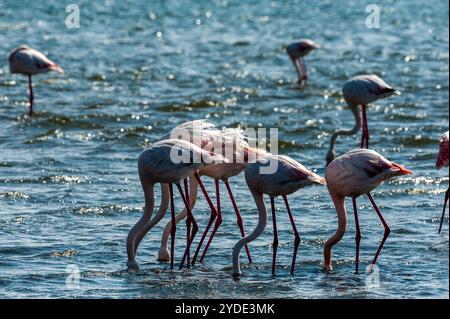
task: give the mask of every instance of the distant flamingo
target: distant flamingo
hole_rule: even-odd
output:
[[[29,85],[29,102],[30,104],[29,111],[30,118],[33,114],[33,104],[34,98],[32,80],[32,75],[53,71],[64,73],[63,69],[57,64],[48,59],[44,54],[40,52],[25,45],[23,45],[16,49],[11,52],[8,59],[11,73],[17,73],[21,74],[28,75]]]
[[[305,168],[305,167],[291,158],[279,155],[268,155],[246,166],[245,175],[246,181],[253,196],[257,207],[259,216],[257,225],[254,231],[249,235],[238,241],[233,250],[233,273],[235,276],[240,274],[240,252],[243,246],[248,244],[260,236],[266,227],[267,221],[267,213],[263,198],[263,194],[269,195],[271,203],[274,235],[273,246],[272,275],[275,275],[275,268],[278,243],[278,239],[274,199],[277,196],[282,196],[284,200],[295,237],[294,244],[294,250],[291,268],[291,274],[293,274],[300,239],[288,202],[287,196],[308,185],[315,184],[325,184],[325,180],[321,177]],[[275,173],[267,174],[261,169],[268,169],[269,165],[276,168]]]
[[[355,125],[353,129],[341,129],[332,134],[330,141],[329,149],[326,157],[327,165],[335,158],[334,148],[335,142],[339,135],[351,135],[355,134],[359,131],[362,121],[362,133],[361,148],[369,148],[369,133],[366,112],[366,105],[379,99],[389,97],[393,95],[400,94],[400,92],[391,87],[376,75],[361,75],[353,78],[346,82],[343,87],[343,94],[344,98],[355,118]],[[360,113],[360,105],[361,107],[361,116]]]
[[[224,155],[229,161],[228,163],[211,165],[200,168],[198,173],[194,175],[195,179],[195,185],[199,184],[205,194],[206,192],[200,178],[203,175],[213,178],[215,183],[217,205],[215,208],[208,196],[205,196],[211,209],[211,214],[210,219],[198,245],[191,264],[195,263],[204,240],[213,222],[216,221],[214,228],[203,252],[200,258],[200,262],[202,262],[211,243],[213,238],[222,222],[219,182],[221,179],[226,186],[228,194],[231,200],[237,219],[237,223],[241,233],[241,236],[245,236],[242,218],[232,192],[231,186],[228,181],[230,177],[238,175],[244,170],[249,158],[255,157],[264,151],[251,148],[244,140],[241,130],[233,129],[218,130],[214,128],[212,124],[206,121],[200,120],[185,123],[173,129],[170,134],[172,138],[180,138],[192,140],[192,132],[198,134],[195,144],[213,152],[217,152]],[[167,247],[169,235],[171,230],[171,223],[167,223],[162,237],[161,246],[159,252],[158,260],[163,261],[168,261],[170,257]],[[197,190],[195,187],[191,192],[191,210],[195,204]],[[180,221],[186,217],[187,211],[185,210],[176,216],[176,222]],[[192,131],[192,126],[198,126],[199,123],[201,128],[195,132]],[[190,134],[178,134],[186,128],[189,130]],[[252,262],[249,250],[246,246],[246,251],[250,263]],[[234,152],[227,152],[227,148],[232,151]],[[222,149],[216,150],[217,146]]]
[[[375,264],[381,250],[390,232],[390,229],[380,212],[371,195],[370,192],[383,182],[393,177],[412,173],[411,171],[395,163],[388,160],[375,151],[367,149],[357,149],[348,152],[336,159],[327,166],[325,178],[329,192],[337,211],[338,221],[338,228],[336,233],[330,238],[326,242],[324,246],[324,268],[328,270],[332,270],[331,259],[331,253],[332,247],[340,241],[346,232],[347,214],[345,203],[345,197],[352,197],[356,231],[356,273],[358,273],[359,259],[359,249],[361,237],[356,202],[356,198],[362,195],[367,195],[379,218],[384,227],[384,236],[373,260],[371,264]]]
[[[172,257],[174,252],[175,234],[176,230],[175,223],[175,211],[173,195],[173,183],[177,186],[188,214],[188,219],[193,226],[192,235],[187,245],[185,254],[189,250],[198,227],[193,217],[187,197],[183,192],[180,182],[190,176],[197,172],[198,168],[218,162],[226,162],[226,159],[221,156],[204,150],[188,142],[180,140],[163,140],[154,144],[140,155],[138,161],[139,174],[145,197],[145,209],[142,217],[129,232],[127,240],[127,250],[128,260],[127,264],[130,269],[140,269],[135,259],[136,251],[136,244],[140,238],[142,238],[150,228],[150,223],[153,212],[154,204],[154,185],[157,183],[168,184],[170,196],[172,224],[171,241],[171,251]],[[174,155],[184,160],[178,163],[173,159]],[[171,269],[173,269],[173,257],[171,263]],[[162,215],[157,217],[161,219]]]
[[[298,77],[298,83],[301,85],[306,83],[308,79],[308,76],[306,64],[304,57],[314,50],[320,48],[320,46],[311,40],[305,39],[291,44],[287,48],[287,52],[293,63],[297,73]]]
[[[436,163],[436,169],[439,170],[444,167],[448,167],[449,165],[449,130],[442,135],[439,148],[439,154]],[[446,206],[449,196],[449,189],[446,190],[443,209],[438,233],[440,233],[442,228],[443,221],[444,219]]]

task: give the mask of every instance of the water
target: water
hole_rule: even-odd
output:
[[[128,298],[204,297],[369,298],[448,298],[449,250],[448,216],[440,236],[437,232],[444,192],[448,186],[448,170],[434,171],[439,135],[448,129],[448,18],[448,1],[377,1],[382,7],[380,29],[368,29],[365,25],[367,1],[293,1],[285,2],[255,1],[176,1],[76,1],[81,13],[80,29],[65,28],[65,2],[9,1],[0,2],[0,140],[0,297],[13,298],[119,297]],[[335,272],[327,276],[321,269],[323,243],[336,229],[336,216],[325,187],[308,187],[291,196],[291,204],[302,238],[295,277],[288,275],[293,241],[289,221],[281,200],[277,200],[280,242],[277,277],[270,275],[272,231],[270,219],[266,232],[250,246],[255,265],[243,269],[244,275],[238,283],[231,278],[231,249],[239,237],[231,204],[224,196],[224,221],[203,265],[191,270],[169,272],[168,265],[155,261],[163,222],[146,237],[137,255],[143,271],[139,273],[126,272],[125,237],[142,212],[143,197],[137,174],[136,158],[145,147],[176,125],[187,120],[208,118],[220,127],[279,127],[281,151],[323,175],[329,134],[339,127],[352,127],[352,117],[341,97],[341,86],[350,76],[374,72],[403,92],[401,96],[375,103],[368,111],[372,148],[411,169],[416,174],[383,184],[373,194],[393,230],[379,259],[379,284],[372,285],[365,274],[354,275],[354,222],[350,211],[348,233],[334,250]],[[35,76],[36,116],[30,120],[27,116],[27,77],[9,74],[6,57],[9,50],[23,43],[44,51],[65,69],[65,75],[49,74]],[[297,38],[311,38],[323,46],[307,58],[311,78],[307,88],[299,90],[292,65],[285,54],[285,46]],[[370,263],[384,231],[366,197],[359,200],[362,233],[361,260],[363,270]],[[256,209],[242,175],[231,180],[248,231],[256,224]],[[200,198],[194,214],[203,228],[210,216],[205,201]],[[336,150],[341,153],[359,145],[359,135],[340,139]],[[67,270],[80,269],[80,287],[66,286]],[[180,262],[185,230],[183,222],[178,231],[176,262]],[[205,180],[208,190],[214,190],[210,180]]]

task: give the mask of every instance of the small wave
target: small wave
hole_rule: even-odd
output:
[[[103,205],[105,206],[87,207],[80,207],[74,208],[71,210],[73,214],[80,215],[86,215],[90,214],[97,215],[112,215],[118,213],[120,213],[141,212],[141,209],[136,207],[132,207],[116,205]]]
[[[0,192],[0,198],[11,199],[15,200],[18,199],[28,199],[29,197],[29,196],[25,194],[20,192],[15,192],[16,191],[12,192]]]
[[[51,257],[70,257],[75,256],[79,253],[77,252],[79,251],[71,249],[67,249],[61,252],[58,252],[58,251],[47,254]]]

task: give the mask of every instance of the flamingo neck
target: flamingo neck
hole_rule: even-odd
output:
[[[345,205],[345,197],[338,195],[334,193],[330,189],[330,194],[337,212],[338,222],[338,227],[336,233],[325,242],[324,249],[324,267],[331,270],[331,261],[332,247],[336,244],[342,239],[344,235],[346,230],[347,218],[347,213]]]
[[[234,246],[233,251],[232,257],[233,263],[233,275],[240,275],[240,259],[239,254],[243,247],[260,236],[264,230],[266,226],[267,222],[267,212],[266,207],[264,203],[263,194],[262,194],[251,189],[251,192],[254,198],[257,207],[258,213],[258,221],[257,225],[255,229],[252,233],[238,241],[238,243]]]
[[[351,129],[341,129],[333,133],[330,140],[330,145],[327,154],[327,166],[334,158],[335,154],[334,150],[335,146],[335,143],[337,139],[340,135],[351,135],[355,134],[360,130],[361,126],[361,117],[358,106],[349,106],[351,111],[354,116],[355,120],[355,124],[353,128]]]
[[[138,237],[143,231],[150,220],[153,212],[154,206],[154,184],[146,184],[142,183],[142,185],[145,197],[145,203],[144,214],[132,228],[129,233],[127,239],[127,255],[129,261],[135,261],[135,254],[136,248],[135,250],[136,241]]]

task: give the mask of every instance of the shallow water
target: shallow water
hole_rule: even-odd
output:
[[[444,193],[448,186],[448,170],[436,171],[434,167],[440,134],[448,129],[448,17],[448,1],[381,1],[381,29],[367,29],[365,7],[371,1],[288,1],[190,1],[189,5],[176,1],[76,1],[81,10],[80,29],[65,28],[65,3],[54,1],[26,3],[8,0],[0,2],[0,151],[0,297],[13,298],[53,297],[192,298],[254,297],[329,298],[449,298],[449,239],[448,212],[442,234],[437,234]],[[239,235],[230,200],[223,198],[224,221],[203,265],[188,270],[169,272],[168,265],[155,261],[163,222],[146,237],[137,254],[142,270],[139,274],[126,271],[125,239],[129,230],[142,214],[143,198],[135,164],[140,151],[175,125],[187,120],[208,118],[220,127],[279,127],[281,151],[323,175],[329,134],[339,127],[352,127],[352,117],[341,97],[341,86],[350,76],[374,72],[401,91],[403,95],[374,103],[368,111],[372,148],[415,171],[413,175],[385,183],[373,193],[392,230],[379,259],[379,281],[372,285],[366,274],[354,275],[354,222],[350,211],[348,233],[334,251],[335,271],[328,276],[321,269],[323,243],[336,229],[336,216],[325,187],[308,187],[291,196],[291,204],[302,238],[295,277],[288,275],[293,241],[289,221],[281,200],[277,200],[280,243],[277,276],[270,276],[272,231],[270,219],[266,232],[250,246],[255,264],[243,268],[244,275],[239,282],[231,278],[231,250]],[[65,69],[65,75],[47,74],[35,76],[36,117],[27,118],[27,78],[9,73],[6,56],[11,49],[23,43],[44,51]],[[298,89],[293,68],[285,53],[286,45],[298,38],[312,38],[323,47],[307,57],[311,81],[305,89]],[[362,233],[361,254],[362,270],[370,263],[384,231],[367,199],[359,200]],[[242,175],[231,180],[247,231],[255,226],[257,213]],[[205,202],[201,197],[194,212],[202,229],[210,216]],[[341,153],[359,145],[359,135],[340,139],[336,150]],[[66,286],[67,270],[76,267],[80,272],[80,287]],[[182,259],[185,225],[179,225],[176,261]],[[205,180],[208,190],[214,190],[210,180]]]

